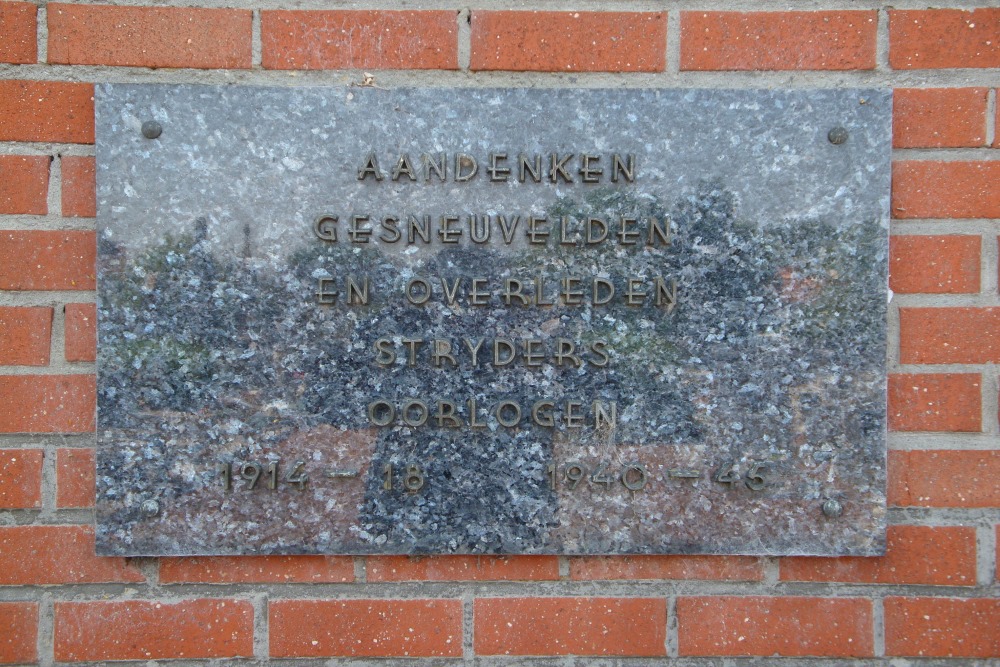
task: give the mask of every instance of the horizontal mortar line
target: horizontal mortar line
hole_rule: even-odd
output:
[[[65,508],[50,510],[40,509],[10,509],[0,511],[0,519],[16,522],[12,524],[6,524],[7,527],[18,526],[56,526],[65,525],[70,526],[93,525],[95,520],[95,508]]]
[[[889,506],[887,516],[888,520],[887,525],[892,526],[951,527],[991,526],[996,520],[1000,519],[1000,510],[993,508],[925,508],[899,507]]]
[[[995,596],[1000,590],[1000,584],[977,586],[885,583],[778,581],[773,584],[763,581],[731,581],[662,579],[624,580],[593,579],[572,581],[484,581],[477,582],[437,581],[319,583],[157,584],[138,582],[121,584],[109,583],[46,585],[38,592],[56,593],[65,598],[59,601],[113,602],[147,600],[169,603],[195,599],[246,599],[265,590],[270,602],[281,600],[324,600],[334,604],[341,601],[376,599],[380,600],[457,599],[469,595],[479,598],[562,597],[605,597],[654,598],[705,596],[731,596],[855,598],[862,597],[877,599],[894,596],[920,596],[969,599]],[[23,599],[35,591],[28,585],[0,586],[0,600]],[[135,594],[125,600],[107,600],[109,595],[121,595],[124,587]]]
[[[25,290],[0,290],[0,306],[60,306],[66,303],[94,303],[96,299],[96,290],[69,290],[61,291]]]
[[[970,161],[987,161],[1000,160],[1000,150],[993,148],[979,147],[977,148],[935,148],[929,149],[893,148],[892,153],[892,159],[894,163],[909,161],[943,161],[947,162]]]
[[[478,3],[437,1],[420,1],[408,3],[403,6],[391,0],[374,0],[368,3],[361,0],[339,0],[334,6],[321,0],[306,0],[302,3],[276,2],[252,3],[229,0],[183,0],[169,3],[171,7],[192,8],[244,9],[321,10],[375,10],[398,9],[428,11],[459,11],[466,8],[477,9],[497,8],[502,9],[524,8],[524,5],[511,0],[497,0],[493,2],[482,0]],[[621,0],[610,9],[607,4],[593,0],[580,0],[575,2],[572,9],[557,9],[562,13],[571,13],[575,11],[664,11],[662,4],[649,0]],[[66,0],[65,4],[81,5],[100,4],[131,7],[150,7],[150,3],[140,0]],[[724,0],[708,0],[716,5],[725,6]],[[832,0],[848,7],[844,0]],[[776,0],[764,0],[764,2],[776,2]],[[692,6],[701,6],[692,2]]]
[[[97,65],[0,65],[0,79],[19,80],[50,80],[92,83],[160,83],[230,85],[268,85],[282,87],[347,85],[360,82],[366,70],[372,70],[379,86],[406,88],[419,87],[459,87],[478,88],[527,86],[542,88],[649,88],[784,89],[912,87],[919,83],[923,87],[954,87],[956,72],[962,76],[963,87],[995,87],[995,70],[920,70],[913,72],[869,70],[826,71],[808,70],[784,71],[737,71],[627,72],[540,72],[433,70],[382,70],[371,68],[316,70],[223,70],[138,68]]]
[[[579,76],[562,73],[501,73],[485,74],[481,80],[457,79],[466,75],[459,72],[439,72],[434,74],[414,69],[408,77],[395,71],[378,73],[379,88],[387,89],[429,88],[468,89],[511,88],[527,87],[541,89],[612,89],[689,90],[693,89],[770,91],[775,89],[794,90],[861,88],[879,87],[877,83],[860,81],[833,81],[823,85],[788,85],[786,80],[778,78],[772,81],[762,80],[750,85],[738,77],[730,81],[681,81],[638,74],[624,76],[647,77],[628,79],[616,78],[610,73],[589,74],[587,79],[581,80]],[[145,79],[138,77],[103,77],[101,83],[176,85],[181,84],[223,86],[233,85],[284,88],[335,88],[357,85],[366,72],[358,69],[355,74],[340,74],[339,80],[331,80],[337,71],[286,73],[276,72],[270,76],[227,77],[223,79],[207,74],[180,75],[174,78]]]
[[[739,3],[732,0],[676,0],[667,7],[661,2],[650,0],[618,0],[611,4],[605,0],[576,0],[568,7],[557,7],[550,10],[565,13],[580,11],[619,12],[698,11],[747,11],[745,3]],[[327,0],[305,0],[297,3],[270,1],[252,3],[230,0],[182,0],[178,2],[171,2],[169,6],[190,8],[303,9],[369,10],[400,9],[400,4],[391,0],[339,0],[333,8]],[[525,10],[524,0],[479,0],[475,2],[455,1],[431,1],[410,2],[403,8],[421,10],[451,10],[472,9]],[[869,0],[865,2],[852,2],[848,0],[828,0],[822,4],[822,10],[875,10],[883,8],[885,4]],[[751,11],[790,11],[803,9],[801,4],[784,0],[758,0]],[[66,4],[107,4],[117,6],[150,6],[149,2],[142,0],[67,0]],[[928,3],[915,0],[899,0],[891,5],[895,9],[913,8],[926,9]],[[983,7],[983,0],[950,0],[948,8]]]
[[[734,71],[630,72],[497,71],[427,70],[380,70],[373,68],[306,70],[273,70],[259,69],[252,72],[287,85],[295,85],[298,80],[308,85],[325,85],[330,75],[341,73],[351,82],[359,82],[368,69],[373,70],[378,86],[393,88],[428,87],[432,88],[447,86],[477,88],[530,86],[540,88],[697,88],[750,90],[840,88],[870,88],[893,87],[893,83],[875,71],[810,72],[816,79],[790,79],[788,71],[765,71],[743,72]]]
[[[132,599],[149,599],[166,602],[187,600],[195,598],[215,599],[240,598],[258,593],[265,587],[270,597],[286,600],[328,599],[332,601],[373,599],[390,600],[410,600],[431,597],[438,599],[456,599],[471,592],[490,597],[520,597],[525,595],[525,589],[536,591],[540,597],[553,597],[571,594],[577,597],[590,597],[587,591],[567,591],[568,588],[588,589],[596,581],[617,592],[601,594],[637,597],[667,597],[676,591],[659,591],[636,594],[637,587],[656,584],[673,589],[678,583],[708,585],[715,595],[726,595],[735,586],[755,585],[763,588],[765,582],[720,582],[708,580],[642,580],[642,584],[608,580],[566,581],[543,580],[527,581],[493,581],[473,582],[451,581],[360,582],[328,583],[307,582],[291,583],[256,582],[219,584],[197,583],[150,584],[142,581],[123,584],[136,593]],[[60,593],[73,600],[106,601],[107,589],[117,590],[124,585],[111,582],[95,583],[73,583],[57,585]],[[0,586],[0,599],[22,599],[36,590],[29,584],[10,586]]]
[[[890,227],[894,233],[897,228],[902,229],[914,225],[953,225],[957,228],[964,226],[977,225],[982,225],[988,228],[994,226],[1000,225],[1000,218],[892,218],[890,222]]]
[[[0,434],[0,448],[10,447],[19,448],[43,448],[49,446],[54,446],[62,448],[93,448],[97,446],[96,433],[71,434],[29,433],[20,433],[16,434]]]
[[[954,524],[967,525],[975,524],[987,526],[1000,521],[1000,508],[979,507],[969,508],[922,507],[910,506],[904,507],[890,506],[887,511],[891,524],[900,525],[950,525]]]
[[[985,373],[995,368],[995,364],[900,364],[892,373],[911,374],[960,373]]]
[[[97,365],[93,362],[67,362],[54,365],[44,366],[10,366],[0,365],[0,376],[42,376],[65,375],[95,375]]]
[[[952,88],[956,77],[961,76],[964,82],[961,87],[991,87],[993,79],[984,71],[982,75],[968,74],[968,70],[923,70],[907,71],[884,69],[850,70],[721,70],[685,70],[651,73],[655,78],[664,80],[662,87],[692,88],[779,89],[807,90],[814,89],[871,89]],[[585,73],[568,73],[564,76],[611,77],[623,75],[609,72]],[[504,73],[520,76],[520,72],[499,72],[481,71],[469,72],[470,76],[494,76]],[[545,76],[559,73],[536,72],[523,74]]]
[[[978,294],[974,293],[952,294],[911,294],[894,292],[892,300],[893,304],[900,308],[971,308],[1000,307],[1000,295],[994,294]]]
[[[997,450],[1000,446],[1000,441],[994,434],[980,433],[889,432],[887,440],[889,449],[895,451],[930,450],[955,450],[982,451]]]
[[[117,596],[125,593],[126,589],[138,586],[146,586],[145,582],[127,583],[102,582],[93,584],[68,583],[56,584],[0,584],[0,601],[9,602],[23,601],[27,602],[40,600],[45,596],[51,596],[54,592],[64,597],[56,601],[74,601],[71,597],[66,594],[72,591],[76,592],[82,588],[84,592],[93,591],[94,587],[101,587],[105,589],[104,596]],[[127,601],[127,597],[116,601]]]
[[[704,11],[747,11],[746,5],[724,0],[682,0],[671,4],[669,8],[658,2],[634,0],[630,2],[610,4],[596,0],[580,0],[568,8],[552,8],[561,13],[571,14],[578,11],[595,12],[668,12],[691,11],[696,13]],[[232,2],[227,0],[205,0],[201,2],[170,3],[174,7],[197,8],[282,10],[377,10],[400,9],[399,4],[388,0],[365,2],[361,0],[343,0],[334,7],[322,0],[308,0],[294,4],[273,1],[261,3]],[[430,11],[490,10],[524,10],[524,4],[515,0],[481,0],[477,3],[459,2],[418,2],[402,8]],[[831,0],[818,9],[822,11],[865,10],[871,11],[883,8],[885,4],[873,2],[855,3],[845,0]],[[753,6],[752,11],[777,12],[817,9],[779,0],[763,0]],[[138,0],[113,0],[109,2],[70,0],[69,4],[109,4],[117,6],[131,6],[148,7],[149,3]],[[915,0],[902,0],[893,4],[894,9],[924,9],[928,6]],[[973,8],[983,6],[982,0],[953,0],[948,8]]]
[[[0,141],[0,154],[5,155],[48,156],[78,156],[83,157],[94,156],[94,146],[90,144],[69,144],[45,142],[36,142]]]
[[[913,374],[970,373],[987,375],[993,367],[988,365],[950,364],[931,365],[901,364],[891,362],[887,364],[887,373],[890,375]],[[987,381],[984,377],[982,386],[985,386]]]
[[[154,584],[139,582],[124,584],[135,591],[136,597],[131,599],[151,599],[168,602],[196,598],[219,599],[246,597],[266,588],[268,595],[280,599],[295,600],[332,598],[331,601],[368,599],[403,600],[423,599],[430,596],[440,599],[456,599],[472,591],[500,597],[519,597],[525,594],[524,589],[533,589],[543,596],[557,596],[567,594],[566,588],[588,588],[596,581],[608,584],[609,588],[618,589],[618,595],[636,596],[635,589],[640,584],[609,580],[567,581],[542,580],[528,581],[494,581],[473,582],[454,581],[356,582],[335,583],[317,582],[286,583],[256,582],[216,584],[208,583],[190,583]],[[118,589],[121,585],[113,582],[95,583],[72,583],[59,585],[60,592],[77,600],[104,601],[107,588]],[[721,594],[737,585],[753,584],[763,586],[765,582],[719,582],[707,580],[689,580],[683,583],[694,582],[711,585],[715,590],[714,594]],[[24,595],[34,593],[32,585],[25,584],[13,586],[0,586],[0,596]],[[674,588],[680,580],[643,580],[643,585],[659,583],[664,587]],[[675,593],[666,591],[646,592],[645,597],[665,597]],[[572,592],[579,597],[588,596],[586,590]]]
[[[993,597],[996,591],[1000,591],[1000,585],[981,586],[974,584],[967,586],[952,584],[939,585],[923,583],[869,583],[834,581],[824,582],[788,581],[778,581],[775,587],[775,596],[806,597],[814,596],[831,598],[860,597],[879,599],[898,596],[972,599],[986,597]]]
[[[903,154],[917,152],[948,152],[979,151],[987,154],[991,151],[995,153],[1000,151],[986,142],[980,145],[966,146],[950,146],[946,145],[938,146],[899,146],[893,145],[891,149],[895,159],[903,159],[901,158],[895,158],[896,154]]]
[[[936,88],[990,88],[995,86],[995,69],[983,67],[981,71],[965,69],[925,69],[903,70],[880,69],[880,73],[890,73],[892,87],[899,88],[931,89]]]
[[[65,218],[51,213],[47,215],[0,215],[0,234],[4,231],[93,231],[96,227],[96,220],[92,218]]]
[[[911,220],[893,219],[890,225],[890,236],[927,235],[951,235],[968,236],[985,235],[994,236],[1000,234],[1000,219],[991,219],[981,218],[977,219],[968,218],[964,219],[917,219]],[[994,238],[983,241],[995,243],[998,239]]]

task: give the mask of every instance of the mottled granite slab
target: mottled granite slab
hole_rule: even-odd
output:
[[[884,549],[885,503],[887,251],[891,94],[883,90],[688,90],[269,88],[105,84],[97,86],[99,371],[98,550],[102,554],[431,553],[561,553],[876,554]]]

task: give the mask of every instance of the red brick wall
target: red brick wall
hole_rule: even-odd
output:
[[[432,3],[433,10],[388,11],[357,2],[267,2],[214,0],[203,7],[152,7],[0,0],[0,663],[272,657],[412,656],[421,664],[481,656],[768,656],[768,664],[802,665],[804,655],[889,662],[900,656],[1000,658],[1000,423],[1000,296],[998,290],[1000,219],[1000,8],[961,9],[903,0],[884,10],[880,3],[808,2],[809,11],[783,11],[789,3],[692,0],[652,12],[650,2],[538,2],[545,12],[505,11],[515,2]],[[97,558],[93,551],[95,282],[93,84],[105,81],[341,85],[360,81],[367,71],[383,86],[893,87],[895,91],[890,337],[888,553],[879,558],[630,557],[409,558],[405,557]]]

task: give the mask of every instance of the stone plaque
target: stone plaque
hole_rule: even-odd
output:
[[[884,548],[887,266],[891,93],[881,90],[691,90],[268,88],[105,84],[97,87],[99,368],[98,549],[103,554],[428,553],[558,553],[877,554]]]

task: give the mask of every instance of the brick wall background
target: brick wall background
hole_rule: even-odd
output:
[[[769,656],[724,664],[840,664],[848,659],[907,666],[914,657],[1000,658],[1000,588],[996,553],[1000,535],[1000,296],[998,290],[1000,219],[1000,11],[987,0],[928,6],[925,0],[897,0],[891,9],[867,0],[758,0],[486,2],[413,1],[400,10],[388,0],[192,0],[166,7],[130,0],[111,5],[0,0],[0,663],[179,660],[196,665],[212,658],[420,657],[439,665],[443,657],[513,665],[504,655],[679,657],[678,665],[716,665],[722,656]],[[93,84],[104,81],[286,85],[359,84],[367,71],[380,86],[798,87],[883,86],[895,88],[889,367],[889,547],[883,558],[637,557],[633,558],[303,557],[126,559],[94,557],[93,541],[95,366]]]

